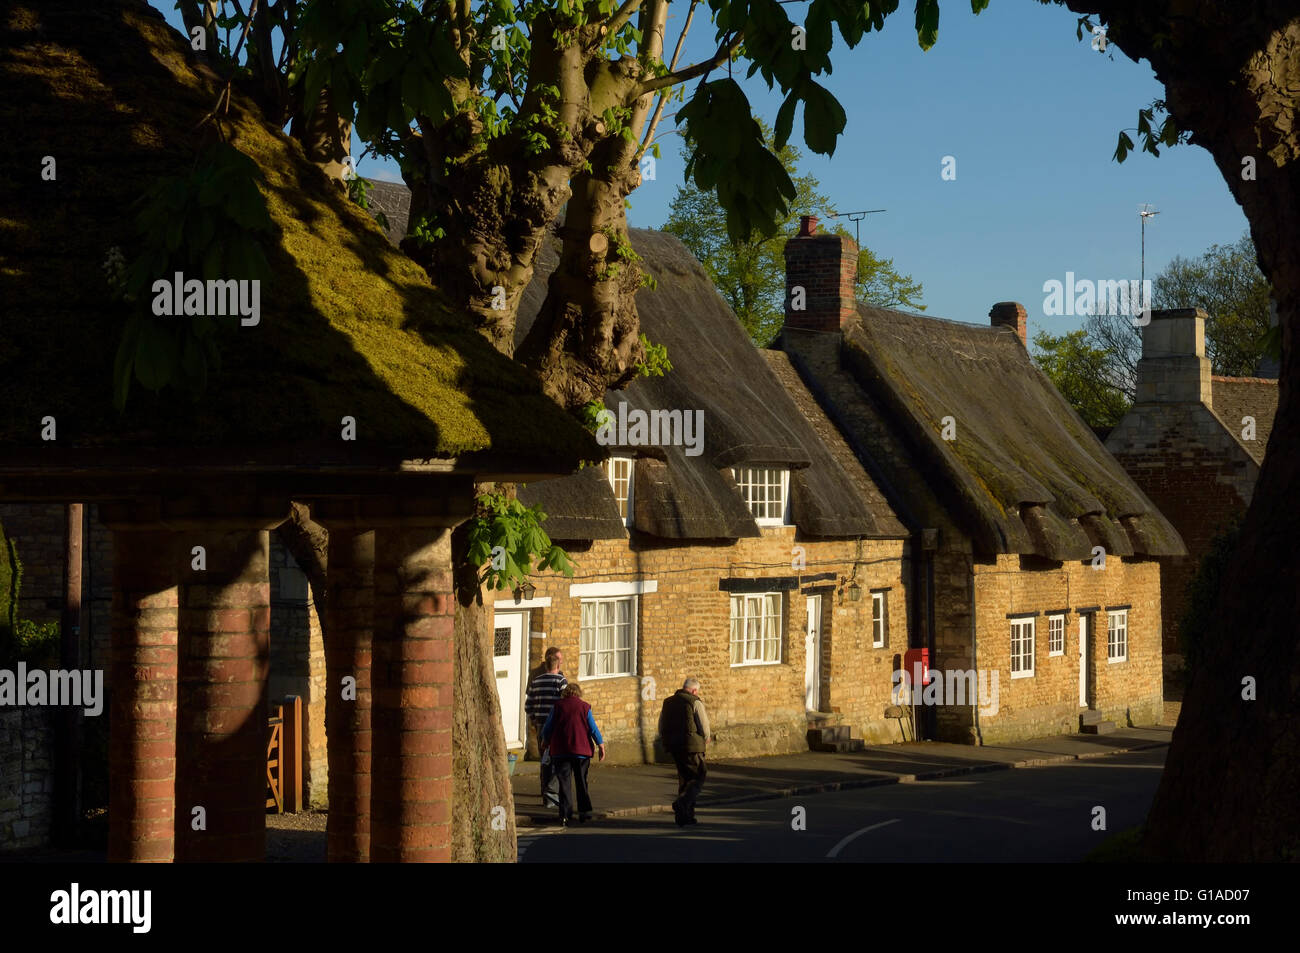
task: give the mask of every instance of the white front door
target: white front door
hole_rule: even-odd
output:
[[[1087,707],[1088,633],[1088,614],[1082,614],[1079,619],[1079,707]]]
[[[820,711],[821,614],[821,596],[809,596],[807,600],[807,621],[805,679],[806,708],[811,711]]]
[[[523,712],[522,708],[524,653],[527,612],[509,612],[494,614],[494,637],[493,662],[506,742],[508,747],[523,747]]]

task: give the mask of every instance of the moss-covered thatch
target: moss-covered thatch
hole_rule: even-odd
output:
[[[236,94],[230,110],[233,144],[258,163],[275,232],[267,252],[273,278],[262,285],[260,326],[242,328],[233,319],[221,332],[222,369],[196,404],[168,390],[157,396],[135,386],[125,415],[112,410],[113,360],[127,310],[112,300],[101,267],[110,248],[119,246],[130,256],[134,241],[134,203],[154,181],[190,168],[201,140],[195,127],[216,101],[218,85],[210,72],[196,64],[188,44],[142,1],[94,4],[70,0],[23,0],[5,5],[0,31],[0,124],[9,131],[7,168],[0,189],[0,447],[42,448],[41,418],[57,418],[57,448],[249,450],[240,462],[278,457],[293,447],[305,463],[369,452],[371,459],[455,457],[479,450],[528,462],[519,472],[537,471],[539,460],[558,473],[600,453],[587,433],[534,386],[519,367],[493,350],[432,286],[420,268],[388,244],[379,228],[306,160],[297,144],[263,121],[257,108]],[[357,443],[340,441],[341,418],[357,419]],[[42,157],[56,161],[56,181],[41,180]],[[138,459],[168,461],[167,453],[143,454]]]
[[[1010,330],[929,318],[859,304],[857,319],[844,330],[844,363],[912,449],[912,466],[941,488],[981,552],[1034,554],[1053,560],[1087,559],[1096,545],[1113,555],[1182,555],[1185,551],[1179,536],[1043,374],[1034,367],[1023,345]],[[956,439],[943,440],[944,420],[951,417]],[[916,479],[895,481],[900,487]]]

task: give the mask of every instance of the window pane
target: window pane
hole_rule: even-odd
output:
[[[619,623],[625,624],[629,622],[631,613],[631,609],[632,599],[623,599],[618,601],[617,606],[617,619]]]

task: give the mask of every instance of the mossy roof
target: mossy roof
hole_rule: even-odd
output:
[[[1097,544],[1113,555],[1182,555],[1185,551],[1180,537],[1034,363],[1013,331],[859,305],[857,317],[844,330],[844,363],[911,451],[911,476],[901,472],[892,483],[906,493],[921,475],[952,506],[957,524],[967,527],[975,547],[982,552],[1032,554],[1054,560],[1087,559]],[[945,418],[951,418],[953,439],[944,439]]]
[[[518,365],[496,352],[430,283],[421,269],[389,244],[379,228],[306,160],[297,144],[263,120],[257,108],[236,93],[229,112],[232,143],[258,164],[275,233],[266,250],[273,278],[262,285],[260,326],[222,329],[222,369],[196,404],[167,391],[155,396],[136,385],[124,415],[112,409],[112,366],[126,311],[111,299],[101,266],[111,247],[133,248],[133,204],[153,182],[191,167],[199,142],[196,126],[217,100],[215,75],[197,64],[187,42],[143,1],[93,5],[69,0],[6,3],[0,28],[0,123],[10,132],[6,174],[0,184],[0,448],[41,448],[41,418],[56,417],[59,448],[140,451],[140,459],[166,461],[180,449],[216,454],[237,447],[242,463],[317,447],[325,457],[346,458],[350,446],[379,460],[456,458],[468,454],[520,462],[520,472],[569,472],[583,459],[602,456],[589,433],[538,390]],[[357,441],[349,446],[339,438],[344,415],[357,419]],[[57,180],[41,180],[42,156],[56,160]]]

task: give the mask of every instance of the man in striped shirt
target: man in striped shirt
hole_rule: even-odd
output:
[[[563,660],[562,651],[556,647],[549,647],[545,654],[545,671],[535,676],[530,683],[526,695],[525,712],[535,728],[540,746],[541,731],[568,681],[560,670]],[[543,806],[558,806],[558,792],[549,755],[544,753],[542,757],[540,771]]]

